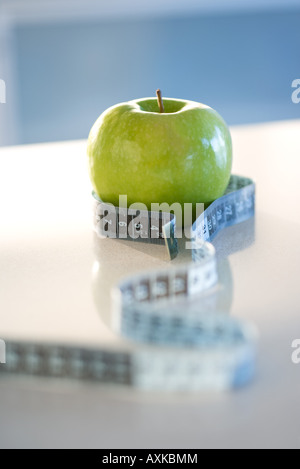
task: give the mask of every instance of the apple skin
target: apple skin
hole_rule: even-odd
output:
[[[101,114],[90,131],[87,150],[89,173],[94,190],[103,201],[118,205],[120,195],[127,195],[128,206],[135,202],[144,203],[150,211],[151,203],[171,203],[178,202],[183,206],[184,203],[208,203],[223,195],[230,178],[232,162],[232,144],[229,130],[224,120],[215,110],[201,103],[177,99],[163,98],[165,113],[160,113],[156,98],[145,98],[115,105],[109,108]]]

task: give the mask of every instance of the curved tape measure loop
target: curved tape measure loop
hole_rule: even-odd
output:
[[[254,216],[255,210],[255,184],[251,179],[234,175],[231,176],[229,184],[224,195],[210,204],[208,208],[199,216],[192,226],[191,233],[192,240],[202,239],[206,241],[212,241],[215,236],[224,228],[243,222]]]
[[[216,285],[218,281],[218,277],[215,250],[211,244],[203,242],[201,248],[201,260],[194,263],[189,263],[168,269],[158,270],[128,277],[118,285],[112,289],[113,319],[113,326],[114,330],[124,336],[134,340],[153,343],[170,344],[180,343],[181,339],[187,346],[196,342],[192,329],[198,321],[198,313],[192,314],[193,299]]]
[[[154,353],[154,349],[136,354],[135,358],[136,374],[136,385],[146,389],[183,389],[187,390],[214,389],[226,389],[244,384],[252,378],[254,371],[256,332],[252,325],[238,320],[221,311],[209,311],[207,299],[216,294],[214,290],[218,285],[218,275],[215,250],[210,243],[198,240],[197,246],[194,250],[196,261],[170,268],[127,277],[112,290],[113,315],[113,328],[118,334],[133,341],[164,348]]]

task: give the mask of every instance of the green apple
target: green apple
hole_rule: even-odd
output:
[[[113,106],[102,113],[90,131],[87,150],[91,182],[96,193],[103,201],[118,205],[119,195],[127,195],[128,206],[134,203],[144,203],[150,211],[152,203],[167,203],[171,205],[175,202],[179,202],[183,208],[183,203],[209,203],[223,195],[229,181],[232,163],[232,145],[229,129],[220,115],[207,105],[187,100],[164,98],[163,103],[158,93],[158,98],[147,98],[135,100]]]

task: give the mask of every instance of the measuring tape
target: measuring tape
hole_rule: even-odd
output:
[[[145,242],[155,244],[165,244],[170,258],[173,259],[178,254],[178,243],[175,235],[176,225],[176,218],[174,214],[170,213],[133,209],[125,207],[119,207],[103,202],[93,191],[94,205],[94,227],[95,231],[100,238],[122,239]]]
[[[178,243],[176,237],[176,217],[171,213],[122,208],[103,202],[93,191],[94,205],[94,230],[100,238],[124,239],[157,244],[165,244],[170,259],[175,258],[178,253]],[[192,243],[198,240],[212,241],[219,231],[225,228],[239,223],[253,217],[255,209],[255,184],[251,179],[243,177],[232,175],[224,195],[210,204],[196,220],[192,226],[190,239]],[[133,222],[138,218],[138,223]]]
[[[254,376],[256,332],[252,325],[238,320],[221,311],[216,311],[209,306],[219,281],[215,249],[209,242],[224,228],[247,220],[255,214],[255,186],[252,180],[232,175],[226,194],[214,202],[198,217],[191,229],[191,262],[159,271],[144,273],[126,278],[112,289],[112,324],[114,331],[123,337],[130,340],[130,344],[124,351],[106,350],[50,344],[37,344],[10,342],[6,344],[6,365],[0,367],[0,372],[79,379],[96,382],[116,384],[151,390],[195,391],[204,390],[225,390],[244,385]],[[99,237],[119,238],[154,243],[165,244],[171,260],[178,254],[178,244],[176,238],[176,218],[170,213],[139,211],[140,226],[133,223],[138,211],[114,207],[103,202],[94,193],[94,228]],[[143,226],[148,226],[147,232],[143,231]]]
[[[214,248],[210,243],[202,242],[198,249],[201,260],[172,268],[145,273],[129,277],[112,289],[112,326],[115,331],[126,337],[139,342],[174,346],[187,346],[191,347],[208,345],[212,339],[211,323],[206,321],[211,295],[206,292],[211,292],[215,297],[218,280],[217,266]],[[220,329],[221,333],[225,334],[230,331],[226,330],[216,323],[216,329]],[[221,315],[222,323],[228,320],[227,315]],[[215,341],[220,342],[221,337],[217,336]],[[214,319],[212,314],[208,320]]]
[[[234,225],[253,217],[255,209],[255,184],[251,179],[232,175],[224,196],[211,203],[196,220],[191,228],[191,241],[186,243],[186,247],[191,249],[193,262],[160,271],[139,274],[125,279],[112,290],[112,329],[122,336],[136,342],[163,348],[155,361],[151,354],[138,355],[137,381],[141,387],[162,389],[170,386],[187,389],[201,389],[207,387],[211,389],[229,388],[250,379],[253,374],[255,353],[255,334],[252,326],[238,321],[227,314],[216,311],[209,311],[210,292],[218,283],[218,277],[215,250],[209,242],[224,228]],[[94,194],[95,202],[94,225],[97,236],[165,243],[171,260],[178,254],[178,244],[176,238],[176,217],[170,213],[140,211],[134,210],[127,214],[124,208],[116,208],[104,203]],[[182,356],[178,363],[175,358],[180,352]],[[141,232],[141,226],[149,228],[145,232]],[[132,222],[138,216],[138,226]],[[173,350],[167,353],[167,347]],[[195,373],[196,368],[200,374]]]
[[[253,377],[255,357],[253,347],[249,346],[250,331],[245,329],[242,333],[246,335],[236,337],[233,344],[220,347],[198,349],[180,348],[175,349],[158,347],[151,348],[145,347],[138,347],[131,351],[103,350],[97,348],[75,347],[57,344],[10,342],[6,343],[6,364],[0,365],[0,376],[11,375],[24,375],[29,376],[80,380],[88,382],[123,386],[146,390],[173,391],[226,390],[244,385]],[[238,334],[242,331],[238,328]]]

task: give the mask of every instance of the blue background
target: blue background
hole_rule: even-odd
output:
[[[229,124],[239,124],[300,117],[300,106],[291,102],[291,83],[296,78],[300,78],[300,9],[287,11],[217,14],[169,18],[78,21],[37,24],[27,24],[16,26],[14,44],[17,70],[18,108],[20,126],[19,143],[85,138],[91,126],[100,113],[108,107],[122,101],[154,95],[156,88],[161,87],[164,96],[189,99],[206,103],[218,110]]]

